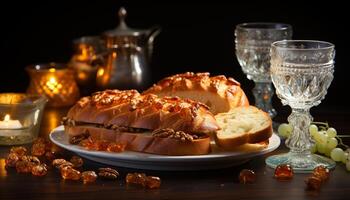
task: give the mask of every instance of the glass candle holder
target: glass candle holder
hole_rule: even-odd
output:
[[[84,36],[73,41],[74,52],[68,64],[69,68],[74,69],[75,79],[79,87],[80,92],[84,95],[88,95],[96,90],[96,80],[97,70],[99,66],[103,65],[104,61],[103,57],[106,52],[104,41],[100,37],[96,36]]]
[[[13,145],[29,143],[33,141],[38,136],[43,110],[47,101],[45,97],[37,95],[29,95],[17,93],[2,93],[0,96],[0,145]]]
[[[31,81],[27,91],[28,94],[37,94],[46,96],[48,100],[48,106],[55,107],[69,106],[75,103],[79,98],[79,90],[75,81],[73,71],[62,64],[50,63],[48,64],[41,64],[28,66],[26,69],[30,76]]]

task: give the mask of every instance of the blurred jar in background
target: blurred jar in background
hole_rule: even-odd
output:
[[[103,65],[103,60],[102,56],[105,51],[105,43],[100,37],[96,36],[86,36],[77,39],[73,41],[73,45],[74,52],[69,62],[68,66],[74,70],[74,75],[79,88],[82,95],[89,95],[96,90],[96,74],[99,66]]]

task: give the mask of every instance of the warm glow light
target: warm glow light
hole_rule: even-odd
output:
[[[97,75],[99,76],[103,76],[104,72],[104,69],[103,68],[99,68]]]
[[[58,94],[59,93],[59,89],[63,88],[62,87],[62,84],[58,83],[55,77],[50,77],[48,81],[47,80],[46,85],[51,92],[55,94]]]
[[[49,72],[55,72],[57,70],[55,68],[51,68],[50,67]]]
[[[4,121],[7,122],[10,120],[10,115],[8,114],[6,114],[4,118]]]
[[[0,177],[6,177],[7,176],[6,163],[4,158],[1,158],[0,161]]]

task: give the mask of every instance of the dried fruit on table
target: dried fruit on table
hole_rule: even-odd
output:
[[[319,166],[317,166],[313,171],[313,176],[317,177],[323,181],[323,182],[329,179],[330,174],[329,169],[321,165]]]
[[[91,183],[95,182],[98,176],[97,175],[94,171],[84,171],[81,175],[81,177],[83,181],[84,184]]]
[[[274,177],[279,180],[288,180],[292,179],[294,174],[293,171],[292,167],[290,165],[286,164],[282,164],[277,166],[274,173]]]
[[[73,167],[73,164],[72,163],[67,161],[64,159],[55,159],[52,161],[52,165],[56,168],[59,169],[65,166],[68,166]]]
[[[107,147],[107,151],[112,152],[123,152],[125,149],[126,145],[124,144],[119,144],[112,142],[110,143],[109,143]]]
[[[14,153],[18,155],[19,156],[23,156],[27,154],[27,149],[25,147],[21,146],[16,146],[18,147],[13,147],[10,149],[10,153]]]
[[[256,175],[254,171],[248,169],[245,169],[241,170],[241,171],[239,175],[239,182],[244,184],[249,183],[254,183],[256,180]]]
[[[60,169],[61,176],[63,179],[70,180],[79,180],[81,177],[81,175],[80,171],[74,169],[70,166],[65,166],[61,168]]]
[[[147,178],[146,174],[142,173],[128,173],[126,177],[126,183],[131,184],[136,184],[140,185],[145,186],[146,182],[146,178]]]
[[[83,159],[80,157],[76,156],[72,156],[72,159],[71,157],[70,161],[73,165],[73,168],[79,168],[83,166]]]
[[[31,156],[27,155],[28,156],[24,156],[20,157],[20,160],[23,161],[30,162],[34,165],[37,165],[41,163],[39,159],[37,159],[39,158],[35,156]]]
[[[46,175],[48,170],[47,171],[47,167],[46,164],[41,164],[39,165],[33,166],[31,170],[32,175],[37,176],[44,176]]]
[[[45,154],[45,150],[46,144],[44,143],[34,143],[32,146],[31,150],[31,154],[35,156],[41,156]]]
[[[147,176],[146,178],[146,182],[145,184],[147,188],[153,189],[160,188],[161,182],[160,178],[159,177],[151,176]]]
[[[31,173],[31,171],[33,167],[34,166],[35,166],[32,162],[24,161],[19,161],[17,162],[16,163],[16,171],[19,173]]]
[[[55,159],[56,159],[57,156],[56,156],[55,152],[49,151],[48,150],[45,154],[45,158],[46,160],[51,162]]]
[[[19,156],[15,153],[10,153],[6,159],[5,161],[6,165],[6,167],[15,167],[17,162],[20,160]]]
[[[311,177],[308,177],[305,181],[308,190],[320,190],[322,183],[322,179],[318,177],[314,176],[309,176]]]
[[[33,144],[42,143],[46,143],[46,140],[44,138],[40,137],[39,137],[33,141]]]
[[[99,171],[98,176],[103,177],[101,178],[109,179],[113,180],[118,178],[119,174],[120,173],[116,170],[111,168],[99,168]]]

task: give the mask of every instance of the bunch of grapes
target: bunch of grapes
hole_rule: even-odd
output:
[[[337,162],[341,162],[345,164],[348,171],[350,171],[350,150],[349,146],[345,145],[337,134],[336,128],[329,127],[328,123],[318,122],[313,122],[309,127],[309,131],[311,135],[315,142],[311,149],[312,153],[316,153],[323,154],[328,157]],[[278,128],[278,132],[281,137],[286,138],[290,136],[294,128],[289,124],[283,122]],[[340,146],[346,149],[345,152]]]

